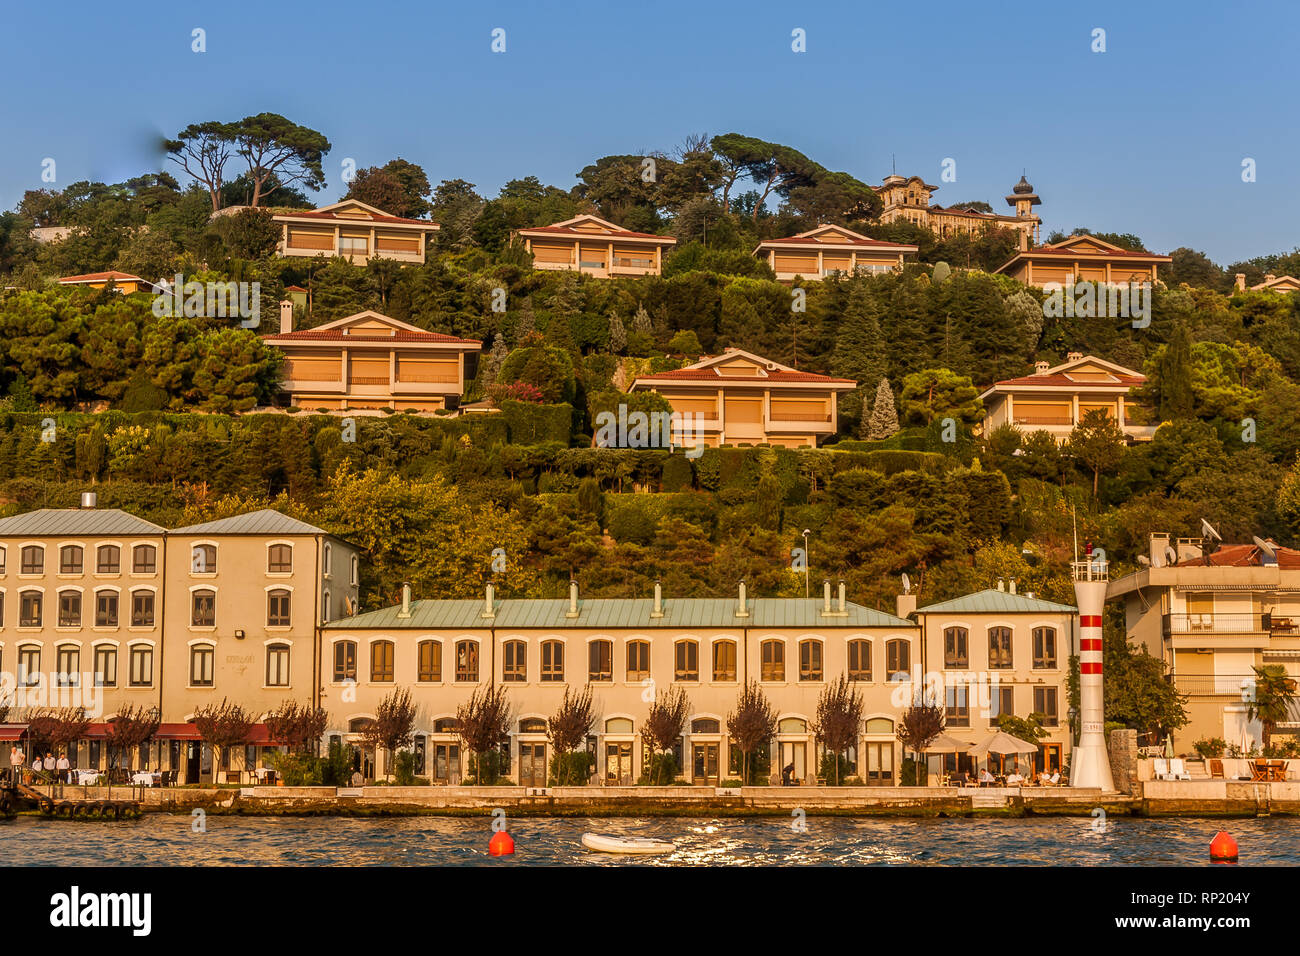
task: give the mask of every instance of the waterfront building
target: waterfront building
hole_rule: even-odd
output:
[[[526,250],[533,255],[533,269],[544,270],[576,271],[596,277],[661,275],[663,253],[677,243],[674,237],[630,231],[591,214],[582,214],[571,219],[545,226],[518,229],[512,236],[523,241]]]
[[[1033,212],[1033,207],[1041,204],[1041,200],[1023,175],[1004,201],[1015,210],[1014,215],[1002,215],[971,209],[952,207],[946,208],[930,201],[938,187],[927,183],[918,176],[904,177],[894,174],[884,178],[881,186],[873,187],[884,203],[879,222],[888,223],[901,220],[930,230],[941,239],[959,235],[974,235],[990,228],[1007,228],[1018,232],[1022,249],[1038,241],[1041,219]]]
[[[1091,235],[1080,234],[1052,243],[1021,250],[1007,262],[994,271],[1011,277],[1027,286],[1042,287],[1052,284],[1067,286],[1084,281],[1111,285],[1159,281],[1159,265],[1173,262],[1171,257],[1143,251],[1129,250]]]
[[[365,311],[309,329],[294,330],[291,299],[281,303],[281,328],[278,334],[265,337],[264,342],[281,350],[285,356],[282,386],[294,406],[335,411],[386,409],[428,411],[456,408],[465,386],[467,356],[478,354],[481,342],[427,330],[373,311]]]
[[[439,229],[439,225],[429,221],[392,216],[382,210],[354,199],[344,200],[312,210],[280,210],[273,213],[273,219],[281,228],[281,238],[277,246],[277,255],[284,257],[340,257],[355,265],[364,265],[372,258],[383,258],[406,264],[421,264],[425,262],[428,239]]]
[[[1145,384],[1147,377],[1136,371],[1095,356],[1072,352],[1065,362],[1052,367],[1046,362],[1038,362],[1032,375],[997,382],[980,394],[988,415],[980,426],[983,433],[1008,423],[1023,433],[1046,431],[1059,442],[1065,441],[1087,412],[1102,410],[1130,441],[1149,441],[1154,435],[1157,425],[1134,423],[1134,412],[1138,407],[1131,397],[1131,391]]]
[[[768,262],[778,281],[790,282],[797,278],[817,280],[833,275],[880,274],[902,270],[906,257],[917,255],[918,246],[873,239],[838,225],[824,225],[790,237],[764,240],[755,247],[753,255]]]
[[[837,397],[857,387],[855,381],[795,369],[738,348],[728,348],[719,356],[706,357],[682,369],[662,371],[637,378],[628,391],[658,391],[672,406],[674,413],[693,417],[679,424],[692,430],[690,439],[675,437],[679,444],[712,447],[723,445],[771,445],[785,447],[812,447],[838,430]]]
[[[1188,725],[1174,733],[1176,748],[1185,752],[1198,739],[1218,738],[1247,752],[1261,742],[1261,725],[1249,718],[1249,696],[1254,690],[1256,666],[1280,665],[1289,676],[1300,678],[1300,552],[1256,538],[1253,544],[1225,544],[1215,547],[1201,538],[1173,538],[1167,533],[1152,533],[1139,570],[1110,582],[1106,598],[1122,604],[1128,638],[1162,661],[1175,688],[1187,697]],[[1276,729],[1275,736],[1300,732],[1300,717],[1294,714]]]

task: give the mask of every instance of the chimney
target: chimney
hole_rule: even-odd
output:
[[[1004,579],[1000,578],[997,581],[997,590],[1001,592],[1005,590],[1005,584]]]
[[[1046,375],[1050,366],[1049,362],[1043,361],[1035,362],[1035,375]]]
[[[1264,282],[1267,283],[1272,282],[1276,278],[1274,274],[1267,274],[1267,272],[1264,276]]]
[[[1083,357],[1082,353],[1078,352],[1069,352],[1067,358],[1067,362],[1076,362],[1082,359]]]
[[[747,592],[745,583],[742,579],[739,583],[738,605],[735,616],[738,618],[748,618],[750,615],[747,605]]]
[[[400,619],[409,619],[411,616],[411,586],[409,582],[404,582],[402,586],[401,608],[397,616]]]
[[[917,598],[916,594],[907,593],[896,595],[896,604],[897,616],[904,619],[908,619],[916,610]]]
[[[1029,250],[1029,238],[1026,230],[1020,230],[1018,242],[1019,251],[1023,252]]]
[[[654,600],[653,609],[651,613],[651,618],[660,618],[664,617],[662,599],[662,590],[660,582],[656,581],[654,591]]]
[[[280,309],[280,334],[286,334],[293,331],[293,304],[291,300],[287,299],[280,301],[279,305]]]
[[[831,584],[828,578],[823,581],[823,607],[822,616],[831,616]]]
[[[840,580],[838,583],[838,614],[841,616],[847,616],[846,599],[846,589],[844,581]]]
[[[83,509],[95,509],[97,506],[97,492],[82,492],[80,498],[80,507]]]
[[[495,619],[495,606],[494,587],[491,583],[487,583],[485,590],[485,602],[483,611],[481,617],[485,619]]]
[[[1166,567],[1167,563],[1166,549],[1169,545],[1169,533],[1151,533],[1149,540],[1149,557],[1152,568]]]
[[[1008,586],[1009,584],[1009,594],[1015,595],[1017,592],[1016,588],[1017,588],[1015,579],[1009,579]]]
[[[1235,273],[1235,290],[1240,291],[1246,291],[1246,275],[1242,273]]]
[[[572,619],[579,617],[578,596],[578,585],[577,581],[571,579],[569,590],[569,608],[566,614],[566,618]]]

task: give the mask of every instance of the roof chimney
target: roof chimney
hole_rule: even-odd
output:
[[[664,616],[662,600],[662,588],[660,582],[656,581],[654,589],[654,600],[653,609],[651,613],[651,618],[661,618]]]
[[[1017,587],[1015,579],[1009,579],[1009,593],[1013,595],[1017,593],[1016,590]]]
[[[97,506],[97,492],[82,492],[80,498],[80,507],[83,509],[95,509]]]
[[[566,618],[577,618],[579,615],[578,600],[578,582],[571,578],[569,590],[569,608],[566,614]]]
[[[1051,364],[1043,360],[1035,363],[1035,375],[1043,376],[1047,374]]]
[[[847,616],[846,599],[846,589],[844,580],[838,581],[838,613],[842,616]]]
[[[831,584],[828,578],[823,580],[823,605],[822,616],[830,616],[831,612]]]
[[[917,597],[915,594],[907,593],[896,595],[896,604],[897,616],[901,618],[906,619],[916,611]]]
[[[1238,291],[1245,291],[1246,287],[1246,275],[1243,273],[1235,273],[1235,289]]]
[[[1000,578],[997,581],[997,591],[1005,591],[1005,584],[1004,579]]]
[[[1067,362],[1075,362],[1079,361],[1083,358],[1083,354],[1079,352],[1069,352],[1067,358]]]
[[[286,334],[293,331],[293,303],[290,299],[285,299],[280,301],[279,305],[280,309],[280,334]]]
[[[1267,283],[1271,282],[1277,277],[1273,274],[1266,273],[1264,276],[1264,282]]]
[[[495,619],[495,606],[494,587],[491,583],[487,583],[485,590],[485,598],[484,609],[480,617],[486,619]]]
[[[750,615],[747,604],[747,592],[745,583],[742,579],[739,583],[738,596],[738,604],[735,616],[738,618],[748,618]]]
[[[411,616],[411,586],[409,582],[404,582],[402,586],[401,604],[401,608],[397,616],[400,619],[409,619]]]

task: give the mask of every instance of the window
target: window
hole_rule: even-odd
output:
[[[101,646],[94,649],[94,677],[95,685],[99,687],[117,687],[117,648],[109,646]]]
[[[287,687],[290,683],[290,646],[286,644],[271,644],[267,648],[266,686]]]
[[[720,640],[713,643],[713,681],[731,682],[737,680],[737,646],[734,641],[726,640]]]
[[[998,718],[1003,715],[1014,716],[1013,699],[1013,687],[999,687],[992,688],[990,699],[990,724],[994,727],[998,726]]]
[[[83,550],[81,546],[70,545],[60,548],[60,574],[80,574],[83,570]]]
[[[131,627],[153,627],[154,621],[155,597],[153,591],[137,591],[132,593],[132,606]]]
[[[564,644],[559,641],[546,641],[541,645],[542,658],[541,681],[546,682],[564,681]]]
[[[213,686],[214,646],[205,644],[191,646],[190,663],[190,686]]]
[[[130,671],[129,680],[131,686],[150,686],[152,682],[153,648],[148,646],[138,645],[130,648]]]
[[[77,646],[68,645],[57,648],[57,683],[61,686],[78,686],[80,650]]]
[[[267,627],[288,627],[290,623],[290,602],[291,592],[283,589],[276,589],[268,592]]]
[[[965,685],[946,688],[946,725],[952,727],[969,727],[970,723],[968,690]]]
[[[421,682],[441,682],[441,642],[428,640],[419,643],[417,649],[418,664],[417,669],[417,680]]]
[[[894,639],[886,642],[886,681],[904,681],[910,678],[910,642],[903,639]]]
[[[777,640],[769,640],[762,643],[761,648],[761,681],[784,681],[785,677],[784,668],[784,642]]]
[[[1043,715],[1042,723],[1044,727],[1056,727],[1058,723],[1058,700],[1057,687],[1035,687],[1033,698],[1033,712]]]
[[[330,543],[326,542],[323,547],[323,556],[322,560],[323,574],[326,576],[330,576],[332,572],[332,547]],[[282,570],[287,571],[291,569],[287,567]],[[288,547],[283,545],[277,547]]]
[[[21,551],[21,574],[42,574],[44,566],[44,550],[42,546],[24,546]]]
[[[0,547],[0,576],[6,573],[7,548],[3,547]]]
[[[868,682],[872,680],[871,665],[871,645],[868,640],[851,640],[848,645],[848,680],[853,681],[863,681]]]
[[[82,597],[79,591],[64,591],[59,593],[58,614],[58,627],[78,627],[81,623],[81,609]]]
[[[152,545],[138,545],[133,548],[133,573],[140,574],[153,574],[156,570],[156,547]]]
[[[367,255],[368,249],[368,240],[364,237],[357,237],[339,236],[339,255],[344,256],[359,255],[363,256]]]
[[[507,641],[503,647],[503,672],[502,681],[507,682],[526,682],[526,657],[527,645],[522,641]]]
[[[357,556],[353,555],[350,560],[351,570],[350,582],[353,587],[359,584],[359,561]]]
[[[20,596],[20,610],[19,625],[25,627],[40,627],[42,620],[42,604],[43,596],[41,592],[31,591],[23,591]]]
[[[96,610],[95,625],[101,627],[114,627],[118,625],[119,598],[117,591],[102,591],[96,593]]]
[[[97,573],[104,574],[116,574],[120,572],[120,566],[121,548],[115,545],[100,545],[97,550]]]
[[[799,644],[800,660],[799,681],[821,681],[823,677],[823,646],[820,640],[804,640]]]
[[[351,641],[339,641],[334,644],[334,662],[333,681],[338,682],[356,679],[356,666],[357,650],[356,643]]]
[[[1032,633],[1033,653],[1033,667],[1037,669],[1053,669],[1057,667],[1057,654],[1056,629],[1049,627],[1034,628]]]
[[[217,549],[215,545],[209,544],[200,544],[192,546],[191,569],[192,574],[211,574],[217,572]]]
[[[456,644],[456,682],[477,682],[479,678],[479,647],[476,641],[461,641]],[[543,669],[545,673],[545,656]],[[543,680],[547,679],[543,673]]]
[[[1012,667],[1012,633],[1009,627],[991,627],[988,632],[989,646],[989,668],[994,669],[1004,669]]]
[[[392,682],[394,678],[394,644],[390,641],[376,641],[371,644],[371,655],[370,678],[371,682]]]
[[[698,668],[698,643],[690,640],[676,642],[675,649],[675,666],[674,679],[678,681],[698,681],[699,677]]]
[[[627,646],[627,681],[643,681],[648,679],[650,675],[650,644],[645,641],[630,641]]]
[[[40,682],[40,658],[41,652],[39,647],[28,645],[19,648],[18,656],[19,664],[19,683],[28,686],[37,686]]]
[[[612,642],[607,640],[594,640],[589,645],[589,681],[598,682],[608,682],[613,680]]]
[[[273,544],[268,547],[268,573],[290,573],[292,569],[292,549],[290,545],[284,544]],[[327,559],[324,573],[328,575],[329,571]],[[325,555],[329,555],[329,546],[326,544]]]
[[[960,627],[951,627],[944,630],[944,668],[964,669],[969,667],[968,644],[968,630]]]
[[[215,592],[207,589],[194,591],[192,595],[192,626],[199,627],[215,627]]]
[[[692,721],[690,730],[692,734],[717,734],[721,732],[720,721],[716,719],[708,718],[697,718]]]

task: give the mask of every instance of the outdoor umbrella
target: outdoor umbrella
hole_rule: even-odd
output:
[[[944,754],[951,753],[958,754],[967,752],[970,745],[954,738],[944,733],[940,733],[925,749],[924,753],[928,756],[930,754]]]
[[[1038,745],[1013,736],[1003,731],[998,731],[989,738],[982,742],[971,747],[968,752],[976,759],[983,757],[987,759],[989,754],[1007,755],[1012,754],[1036,754],[1038,750]]]

